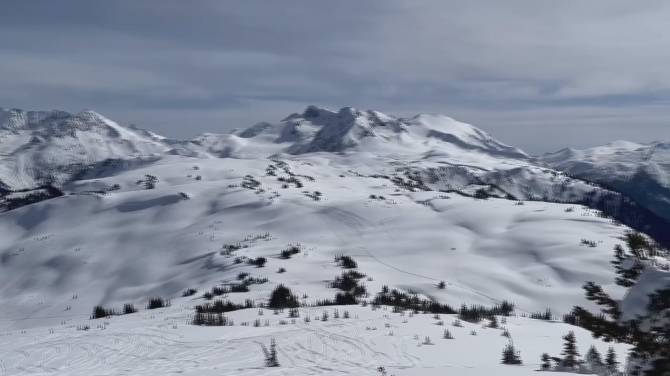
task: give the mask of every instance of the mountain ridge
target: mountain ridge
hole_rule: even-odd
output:
[[[74,114],[59,110],[41,111],[26,111],[15,109],[0,109],[0,138],[3,142],[0,153],[5,171],[0,173],[0,181],[7,186],[22,189],[54,181],[65,182],[69,178],[63,171],[73,166],[99,163],[107,159],[128,159],[161,155],[182,155],[196,157],[266,157],[276,153],[300,154],[318,152],[333,152],[366,151],[384,154],[398,153],[403,154],[429,153],[449,146],[454,152],[473,151],[514,159],[527,159],[527,155],[519,149],[503,144],[477,128],[441,115],[420,114],[408,119],[398,118],[375,111],[359,111],[352,107],[344,107],[337,112],[310,105],[302,114],[294,113],[277,123],[259,123],[242,130],[225,133],[206,133],[189,140],[171,139],[137,127],[123,126],[91,110],[85,110]],[[55,176],[42,176],[46,172]]]
[[[552,168],[566,172],[572,176],[601,184],[626,194],[665,219],[670,220],[670,141],[659,141],[647,143],[636,143],[628,141],[617,141],[606,145],[585,149],[564,149],[554,153],[549,153],[537,158],[538,162]]]
[[[336,111],[309,105],[302,113],[292,113],[279,122],[263,122],[227,133],[206,133],[189,140],[171,139],[135,126],[123,126],[89,109],[73,114],[58,110],[44,111],[0,110],[0,188],[5,196],[12,191],[25,191],[51,185],[60,189],[81,179],[106,176],[176,156],[188,158],[233,158],[256,159],[322,154],[328,158],[371,158],[371,174],[378,174],[387,169],[383,165],[394,165],[408,176],[423,177],[425,189],[454,190],[474,195],[476,190],[485,189],[489,195],[513,199],[579,203],[610,211],[610,215],[634,227],[669,241],[659,230],[663,222],[670,223],[670,147],[662,142],[643,144],[621,141],[583,151],[569,148],[534,158],[516,147],[504,144],[478,128],[443,115],[419,114],[409,118],[395,117],[376,111],[344,107]],[[639,219],[627,212],[635,213]]]
[[[376,111],[344,107],[336,111],[309,105],[302,113],[293,113],[276,123],[260,122],[247,128],[221,134],[205,133],[190,140],[171,139],[140,128],[120,125],[91,110],[72,114],[62,111],[44,111],[0,110],[0,187],[3,196],[12,191],[27,191],[50,185],[59,188],[77,186],[76,180],[107,176],[175,157],[194,158],[236,158],[251,159],[294,158],[302,155],[321,154],[336,164],[354,158],[367,160],[371,175],[404,173],[403,179],[424,179],[417,188],[456,191],[472,195],[479,193],[512,199],[580,203],[600,209],[629,225],[658,237],[665,242],[670,241],[660,230],[664,222],[670,224],[670,192],[663,181],[670,180],[670,163],[665,163],[665,144],[659,142],[646,146],[624,141],[584,152],[572,148],[539,157],[530,156],[518,148],[504,144],[478,128],[443,115],[421,114],[407,118],[395,117]],[[612,178],[624,176],[623,184]],[[585,174],[578,170],[586,165]]]

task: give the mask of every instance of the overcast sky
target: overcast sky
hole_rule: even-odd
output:
[[[121,123],[134,123],[171,137],[188,138],[205,131],[220,132],[266,120],[276,121],[311,104],[334,108],[351,106],[405,116],[421,112],[443,113],[482,128],[503,141],[535,153],[554,150],[567,146],[586,147],[620,139],[647,141],[670,138],[670,1],[564,0],[449,1],[393,0],[180,1],[176,0],[50,1],[3,0],[0,6],[0,107],[31,109],[95,110]]]

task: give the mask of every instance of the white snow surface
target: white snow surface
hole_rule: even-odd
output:
[[[271,320],[270,327],[239,326],[257,318],[257,309],[226,314],[237,323],[232,327],[196,327],[189,324],[193,306],[204,302],[200,294],[216,285],[233,282],[241,271],[270,281],[250,286],[250,293],[229,293],[229,300],[264,302],[277,284],[284,283],[308,303],[335,296],[328,283],[343,272],[332,259],[341,253],[354,258],[372,296],[386,285],[459,307],[462,303],[492,305],[504,299],[516,303],[518,315],[550,308],[558,318],[577,304],[588,306],[580,286],[586,281],[596,281],[619,298],[624,292],[613,284],[612,251],[627,229],[582,206],[538,201],[519,202],[495,197],[483,200],[446,190],[470,191],[494,183],[499,197],[570,199],[598,190],[594,186],[532,163],[524,152],[498,142],[478,129],[443,116],[421,115],[405,120],[374,112],[345,108],[336,112],[310,106],[303,114],[295,114],[276,124],[263,123],[228,135],[207,134],[190,141],[169,140],[146,131],[121,126],[94,113],[1,111],[2,183],[13,188],[32,186],[46,174],[30,172],[45,169],[67,194],[0,214],[0,375],[134,375],[377,374],[376,367],[385,366],[394,375],[436,375],[450,372],[461,375],[534,374],[541,352],[559,356],[562,335],[574,329],[583,350],[593,342],[604,352],[606,347],[578,328],[557,323],[509,317],[509,328],[526,364],[522,366],[500,366],[500,353],[507,340],[496,330],[466,323],[464,329],[449,326],[454,317],[444,316],[445,327],[436,325],[430,315],[405,316],[367,307],[338,307],[352,312],[352,319],[282,325],[268,310],[261,318]],[[125,302],[143,307],[152,295],[173,298],[173,307],[102,320],[88,320],[94,304],[120,309]],[[282,368],[264,369],[259,343],[268,344],[270,336],[278,341]],[[265,268],[234,262],[236,257],[268,257]],[[289,259],[279,259],[280,250],[299,242],[303,251]],[[231,255],[221,254],[224,243],[246,245]],[[145,189],[146,174],[158,178],[155,189]],[[196,297],[178,298],[187,287],[199,289]],[[448,328],[457,339],[441,340],[442,329]],[[416,175],[425,183],[421,189],[410,185]],[[417,346],[428,335],[436,345]],[[444,291],[435,287],[440,280],[447,282]],[[311,308],[313,317],[320,313],[327,308]],[[593,247],[582,245],[582,239],[593,241]],[[627,347],[615,345],[621,356]],[[75,329],[90,324],[89,332]]]
[[[275,316],[271,310],[248,309],[227,314],[235,326],[217,327],[195,327],[189,324],[191,303],[189,298],[174,301],[173,307],[94,321],[70,320],[61,325],[0,333],[0,374],[7,375],[200,375],[206,376],[237,375],[378,375],[377,367],[384,367],[389,375],[406,376],[435,376],[447,374],[470,376],[493,375],[536,375],[541,354],[545,352],[558,356],[561,350],[561,336],[571,330],[575,332],[581,352],[593,345],[603,354],[610,345],[593,339],[588,331],[557,322],[547,322],[514,317],[507,318],[506,327],[524,363],[518,366],[500,365],[501,349],[509,342],[500,329],[485,328],[481,325],[463,322],[461,327],[454,327],[455,315],[441,315],[436,319],[433,315],[397,313],[386,307],[374,310],[370,307],[346,306],[300,309],[300,315],[293,323],[285,311]],[[280,367],[264,368],[261,344],[267,346],[275,338]],[[613,344],[620,357],[627,351],[627,345]],[[442,339],[444,329],[448,329],[454,339]],[[77,325],[91,325],[88,331],[76,330]],[[324,311],[330,316],[327,321],[319,320]],[[255,319],[261,320],[261,327],[252,326]],[[350,319],[341,317],[345,310],[349,312]],[[334,318],[335,310],[339,312],[340,318]],[[427,336],[431,344],[425,344]]]

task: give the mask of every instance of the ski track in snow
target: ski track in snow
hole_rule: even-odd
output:
[[[503,375],[533,375],[537,366],[536,361],[542,351],[559,352],[561,343],[560,338],[568,329],[576,331],[582,348],[592,343],[605,351],[607,344],[591,339],[588,332],[564,324],[510,317],[507,326],[512,333],[526,363],[522,368],[497,364],[500,352],[506,340],[499,329],[486,329],[480,325],[464,322],[464,327],[457,328],[450,325],[455,315],[441,315],[446,326],[438,326],[432,315],[420,314],[413,315],[392,313],[390,309],[355,306],[300,308],[301,316],[319,317],[322,311],[330,311],[331,318],[326,322],[314,320],[307,324],[299,317],[295,324],[278,324],[285,314],[277,316],[265,309],[265,316],[256,316],[256,309],[233,312],[226,315],[238,321],[233,327],[195,327],[186,323],[190,313],[184,308],[169,308],[152,313],[140,313],[124,317],[88,321],[92,329],[79,332],[71,325],[54,328],[48,333],[43,328],[0,333],[0,375],[179,375],[377,375],[376,368],[383,365],[391,374],[410,375],[439,374],[454,368],[467,375],[486,375],[492,372]],[[270,338],[276,338],[280,368],[264,368],[261,347],[268,344]],[[239,326],[241,320],[253,317],[269,319],[270,327]],[[351,319],[332,317],[335,308],[340,312],[350,311]],[[446,327],[454,334],[455,340],[444,340],[440,336]],[[426,335],[432,338],[432,345],[420,345]],[[619,352],[625,351],[626,345],[614,345]],[[469,335],[470,330],[477,330],[478,336]]]

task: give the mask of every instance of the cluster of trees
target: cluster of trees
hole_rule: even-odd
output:
[[[566,319],[575,324],[590,330],[596,338],[602,338],[606,341],[615,341],[629,343],[633,345],[629,355],[629,374],[634,375],[670,375],[670,286],[653,292],[647,298],[646,313],[632,318],[624,318],[620,301],[614,299],[599,285],[593,282],[587,282],[584,286],[587,299],[596,303],[601,309],[599,313],[593,313],[577,305]],[[645,271],[654,269],[654,257],[661,255],[667,256],[668,252],[639,233],[627,233],[625,240],[627,248],[618,245],[615,247],[613,264],[617,275],[615,282],[620,286],[634,289],[640,277]]]
[[[192,322],[193,325],[204,326],[228,326],[233,325],[233,321],[225,317],[222,312],[217,313],[205,312],[195,312]]]
[[[366,276],[365,275],[355,270],[349,270],[344,272],[339,276],[334,279],[331,283],[330,288],[336,288],[344,292],[348,292],[357,297],[364,296],[367,292],[365,286],[358,281]]]
[[[297,178],[295,176],[291,176],[287,178],[281,176],[277,178],[278,181],[283,183],[281,188],[285,188],[285,189],[289,187],[289,184],[294,184],[296,188],[301,188],[303,187],[303,183]]]
[[[275,309],[294,308],[299,307],[299,302],[298,298],[289,288],[282,284],[279,284],[272,292],[267,304],[267,307]]]
[[[107,308],[101,305],[97,305],[93,308],[92,313],[90,317],[92,319],[98,319],[108,317],[110,316],[130,314],[138,312],[138,310],[133,303],[126,303],[120,311],[118,311],[113,308]],[[148,309],[161,308],[169,306],[169,300],[158,297],[159,298],[150,298],[146,308]]]
[[[314,304],[318,306],[341,305],[352,305],[360,303],[360,298],[367,295],[367,289],[359,280],[366,276],[365,275],[355,270],[347,270],[337,277],[330,283],[330,287],[342,290],[336,294],[334,299],[327,299],[319,300]]]
[[[247,248],[249,246],[247,245],[242,245],[240,242],[233,244],[223,244],[220,253],[222,255],[230,256],[231,255],[236,251],[243,248]]]
[[[280,252],[280,258],[284,259],[288,259],[292,256],[301,252],[301,248],[300,244],[295,244],[297,245],[290,245],[285,249]]]
[[[203,296],[205,299],[210,300],[217,296],[219,296],[230,293],[240,293],[249,292],[249,286],[256,284],[262,284],[268,282],[268,279],[264,277],[258,278],[251,277],[246,273],[240,273],[237,278],[239,282],[234,283],[230,283],[225,286],[215,286],[209,291],[204,293]]]
[[[156,176],[148,174],[146,174],[144,178],[145,179],[138,180],[136,183],[139,185],[143,185],[145,189],[150,190],[150,189],[154,189],[159,181],[159,180]]]
[[[495,316],[509,316],[513,314],[515,307],[513,303],[503,300],[502,302],[491,307],[487,307],[480,305],[473,305],[469,306],[463,305],[459,308],[458,314],[460,319],[465,321],[477,323],[484,319],[495,320]]]
[[[138,312],[137,308],[131,303],[125,303],[123,307],[123,314],[130,314]]]
[[[244,188],[252,190],[260,189],[260,185],[261,185],[260,181],[256,180],[252,175],[245,175],[242,182],[241,186]]]
[[[314,191],[310,193],[309,191],[303,191],[303,194],[308,197],[314,200],[315,201],[320,201],[322,197],[322,193],[319,191]]]
[[[550,308],[548,308],[543,312],[534,312],[529,315],[529,318],[533,319],[538,320],[552,321],[554,318]]]
[[[106,308],[100,305],[98,305],[93,308],[93,310],[92,314],[90,318],[92,319],[96,319],[103,318],[115,315],[118,313],[112,308]]]
[[[343,255],[337,255],[339,256],[335,256],[335,262],[341,267],[345,269],[353,269],[357,268],[357,264],[355,260],[349,256]]]
[[[228,300],[225,301],[220,299],[210,303],[205,303],[200,305],[196,305],[195,309],[197,313],[222,313],[234,311],[242,309],[250,308],[254,308],[254,304],[252,300],[247,299],[244,304],[240,304],[234,303]]]
[[[259,268],[264,267],[267,261],[268,260],[264,257],[258,257],[254,259],[249,259],[248,262],[250,265],[254,265]]]
[[[187,297],[195,295],[197,292],[197,290],[193,288],[188,288],[182,292],[182,297]]]
[[[0,202],[0,209],[11,210],[27,205],[31,204],[52,198],[62,196],[63,192],[57,188],[50,185],[46,185],[30,190],[20,190],[4,193],[0,193],[0,195],[4,196]],[[13,192],[13,196],[9,194]]]
[[[169,299],[165,299],[161,297],[152,297],[151,299],[150,297],[146,308],[149,309],[155,309],[169,307],[170,305],[170,301]]]
[[[411,310],[417,312],[422,312],[444,314],[453,314],[458,312],[447,304],[443,304],[430,300],[421,298],[416,294],[409,294],[396,289],[390,290],[387,286],[383,286],[381,291],[374,298],[372,303],[376,305],[387,305],[403,309]]]
[[[192,325],[209,326],[228,326],[233,325],[233,321],[227,318],[223,315],[224,313],[239,310],[241,309],[254,308],[255,306],[252,300],[247,299],[244,304],[240,304],[234,303],[228,300],[224,301],[219,299],[211,303],[206,303],[195,307],[195,313],[192,320]]]
[[[548,371],[572,372],[583,373],[590,373],[600,375],[615,375],[619,374],[617,356],[613,348],[609,347],[607,354],[604,361],[601,355],[595,347],[591,346],[582,360],[577,347],[575,333],[571,331],[563,336],[564,342],[561,357],[553,357],[546,353],[542,354],[541,359],[541,371]]]
[[[210,300],[214,298],[216,296],[220,296],[226,294],[228,291],[228,289],[224,287],[220,286],[215,286],[210,290],[212,291],[208,291],[203,294],[203,298]]]

